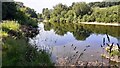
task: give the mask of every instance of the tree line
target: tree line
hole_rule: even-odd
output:
[[[41,15],[40,13],[38,16],[40,18],[42,18],[50,22],[60,22],[64,23],[69,22],[69,23],[71,22],[75,23],[80,22],[99,22],[114,23],[119,22],[120,24],[119,11],[120,5],[120,1],[116,2],[108,2],[102,1],[104,2],[93,2],[89,3],[81,2],[76,2],[72,3],[72,5],[70,6],[64,5],[61,3],[58,4],[53,7],[53,9],[44,8]]]

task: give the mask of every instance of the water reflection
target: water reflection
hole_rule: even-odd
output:
[[[35,38],[31,39],[30,40],[31,44],[32,42],[37,44],[37,46],[41,48],[42,45],[43,48],[47,47],[48,51],[51,47],[52,48],[51,50],[52,54],[52,58],[55,63],[56,61],[56,59],[61,57],[71,58],[73,55],[74,61],[78,56],[78,55],[82,53],[84,51],[85,51],[84,54],[79,60],[84,61],[96,61],[108,63],[108,61],[104,59],[104,62],[101,57],[102,52],[102,48],[99,46],[102,44],[102,40],[103,38],[107,38],[105,33],[109,34],[109,35],[111,42],[118,43],[118,40],[119,36],[116,30],[115,29],[117,28],[118,30],[118,27],[110,27],[112,28],[110,29],[106,27],[104,29],[103,26],[98,26],[100,27],[93,26],[92,28],[92,26],[77,24],[79,25],[73,24],[66,24],[68,23],[64,24],[54,23],[55,24],[51,23],[41,23],[40,25],[39,23],[39,28],[40,32]],[[108,40],[105,40],[106,43],[108,43]],[[71,63],[73,62],[72,60]],[[78,54],[76,54],[77,52]],[[37,42],[34,42],[35,41]],[[87,47],[89,48],[86,48]]]
[[[119,31],[120,27],[114,26],[106,26],[98,25],[100,26],[96,25],[87,25],[81,24],[67,23],[62,24],[60,23],[44,23],[45,25],[45,30],[55,29],[53,30],[55,30],[57,34],[62,35],[61,34],[57,32],[59,32],[63,33],[62,36],[63,35],[67,33],[68,31],[73,33],[73,35],[77,38],[80,36],[78,35],[83,35],[85,38],[85,36],[88,37],[91,33],[100,34],[109,34],[109,35],[117,38],[120,37],[120,29]],[[79,36],[76,36],[77,35]]]
[[[45,25],[45,30],[48,30],[53,29],[54,30],[56,34],[61,35],[63,35],[67,33],[67,32],[71,32],[77,40],[84,40],[88,37],[90,36],[91,32],[90,30],[83,28],[83,26],[75,24],[69,23],[62,24],[60,23],[53,23],[55,24],[49,23],[44,23]]]

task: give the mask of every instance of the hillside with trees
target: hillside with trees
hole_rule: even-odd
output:
[[[53,9],[44,8],[42,12],[42,16],[39,16],[42,18],[50,22],[60,22],[64,23],[68,22],[71,23],[86,22],[97,22],[112,23],[120,23],[119,15],[120,1],[116,2],[108,2],[104,1],[102,2],[89,2],[91,3],[80,2],[72,3],[72,5],[70,6],[64,5],[61,3],[54,6]]]

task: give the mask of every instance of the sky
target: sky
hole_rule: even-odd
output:
[[[83,1],[87,3],[90,2],[103,1],[101,0],[13,0],[19,2],[23,2],[25,6],[29,7],[33,9],[38,13],[42,13],[42,9],[45,8],[47,8],[52,9],[54,5],[55,6],[57,4],[62,3],[63,4],[67,4],[65,5],[69,6],[74,2],[83,2]]]

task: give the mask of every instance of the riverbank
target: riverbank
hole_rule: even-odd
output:
[[[120,24],[118,23],[108,23],[96,22],[79,22],[77,23],[84,24],[95,25],[99,25],[112,26],[120,26]],[[47,20],[43,20],[43,22],[51,22]]]
[[[21,2],[18,4],[15,2],[10,2],[6,3],[2,3],[2,7],[6,9],[3,9],[4,13],[2,13],[3,17],[2,15],[2,23],[0,23],[1,29],[3,30],[0,30],[0,38],[2,38],[2,45],[1,43],[2,49],[2,65],[0,65],[1,66],[4,68],[10,66],[18,67],[20,66],[24,67],[22,66],[53,66],[53,64],[50,58],[50,54],[43,50],[38,50],[38,46],[37,48],[36,44],[30,44],[29,42],[29,38],[33,38],[34,37],[39,33],[38,26],[37,15],[34,10],[30,8],[23,5],[24,7],[20,6]],[[8,10],[12,10],[12,12],[8,12]]]
[[[38,52],[38,47],[34,44],[30,44],[29,42],[29,38],[33,38],[34,37],[39,33],[38,29],[31,26],[21,25],[17,22],[15,21],[7,21],[5,20],[4,22],[0,24],[1,27],[2,25],[2,31],[0,33],[0,38],[2,38],[2,42],[5,44],[2,44],[2,67],[11,66],[48,66],[46,65],[51,66],[53,66],[52,62],[50,58],[50,54],[44,51],[40,50]]]
[[[104,23],[92,22],[79,22],[80,24],[84,24],[97,25],[101,25],[114,26],[120,26],[120,24],[116,23]]]

